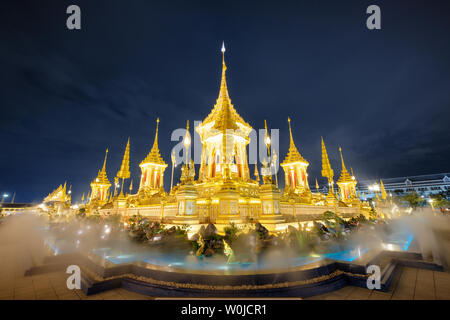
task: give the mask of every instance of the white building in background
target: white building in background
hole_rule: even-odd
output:
[[[450,191],[450,173],[441,173],[439,174],[433,174],[412,176],[392,178],[382,178],[385,189],[387,193],[398,194],[402,194],[414,191],[427,198],[431,194],[435,194],[444,191]],[[365,181],[359,181],[357,188],[362,196],[363,192],[367,199],[374,197],[374,193],[371,186],[380,184],[380,180],[367,180]]]

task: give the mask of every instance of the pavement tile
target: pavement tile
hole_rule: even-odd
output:
[[[373,290],[369,298],[369,300],[389,300],[392,298],[392,294],[390,293],[382,292],[374,290]]]
[[[369,297],[371,293],[371,290],[365,288],[357,287],[356,287],[354,291],[352,291],[346,299],[351,300],[367,300]]]
[[[58,296],[58,299],[61,300],[80,300],[80,297],[78,295],[69,293],[70,294],[66,294]]]

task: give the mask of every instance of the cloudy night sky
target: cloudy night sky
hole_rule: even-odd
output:
[[[105,149],[109,148],[107,171],[110,182],[119,169],[127,139],[131,137],[131,170],[136,192],[140,173],[139,165],[152,147],[157,117],[161,117],[159,144],[165,162],[170,163],[170,150],[177,142],[170,141],[172,131],[186,126],[186,121],[203,120],[211,110],[218,95],[221,69],[221,43],[225,41],[229,93],[237,112],[255,129],[263,128],[267,118],[269,127],[280,129],[280,157],[284,160],[289,144],[287,117],[291,116],[295,143],[303,157],[309,161],[309,183],[314,186],[316,176],[322,184],[320,137],[324,137],[336,177],[340,172],[339,145],[343,150],[347,168],[353,167],[357,179],[397,177],[450,171],[450,128],[450,5],[448,1],[266,1],[215,1],[193,2],[161,1],[107,1],[55,0],[29,1],[3,0],[0,4],[0,144],[0,192],[17,193],[16,202],[39,201],[65,180],[72,185],[74,202],[78,201],[102,166]],[[381,7],[382,30],[366,29],[366,8],[373,3]],[[81,7],[81,30],[68,30],[66,8],[73,3]],[[170,185],[170,165],[165,174],[166,191]]]

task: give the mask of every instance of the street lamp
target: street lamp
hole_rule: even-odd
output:
[[[191,143],[191,141],[189,131],[189,119],[187,122],[186,134],[183,142],[186,150],[186,167],[188,164],[188,150]]]
[[[10,196],[6,193],[5,192],[2,196],[2,200],[1,203],[4,203],[4,199]]]

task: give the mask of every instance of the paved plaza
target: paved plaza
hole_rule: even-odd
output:
[[[23,251],[16,245],[10,244],[2,244],[0,248],[0,300],[123,300],[146,300],[155,298],[128,291],[122,288],[116,289],[93,295],[87,296],[80,290],[69,290],[66,285],[68,275],[62,271],[47,273],[31,276],[24,276],[24,271],[27,267],[27,260],[22,256],[15,253]],[[450,299],[450,274],[446,273],[405,267],[401,267],[400,271],[395,276],[388,292],[381,292],[350,286],[329,293],[308,298],[309,299],[344,299],[348,300],[397,299],[413,299],[417,300],[426,299]]]

